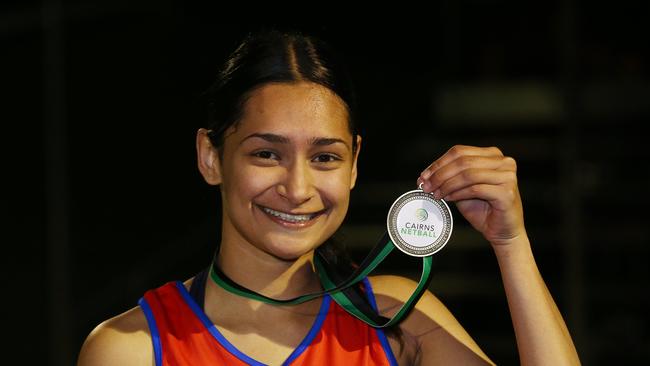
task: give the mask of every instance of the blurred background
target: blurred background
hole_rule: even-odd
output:
[[[301,29],[330,41],[348,61],[357,88],[364,144],[360,160],[360,177],[342,236],[352,256],[360,260],[383,232],[386,212],[397,195],[414,188],[419,172],[454,144],[496,146],[517,159],[527,224],[538,265],[567,322],[584,365],[650,364],[649,304],[649,137],[646,128],[650,117],[649,67],[650,15],[648,2],[549,1],[545,2],[450,0],[423,5],[375,6],[357,14],[331,4],[316,4],[314,11],[247,5],[239,9],[221,4],[203,6],[177,1],[43,0],[0,4],[0,78],[2,135],[2,267],[5,286],[3,321],[13,354],[25,365],[73,365],[84,338],[98,323],[132,307],[147,289],[191,276],[208,265],[218,236],[219,206],[217,190],[204,184],[196,168],[194,142],[196,129],[204,125],[206,110],[200,94],[210,85],[222,61],[247,31],[266,26]],[[517,364],[516,346],[496,261],[488,244],[457,215],[452,241],[439,254],[431,288],[497,364]],[[420,262],[395,253],[378,271],[409,276],[419,276]]]

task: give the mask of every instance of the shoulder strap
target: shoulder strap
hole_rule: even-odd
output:
[[[190,295],[203,311],[204,307],[205,292],[206,282],[207,276],[209,271],[209,267],[208,267],[197,274],[194,278],[191,284],[189,291]]]

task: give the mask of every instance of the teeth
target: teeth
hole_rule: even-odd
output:
[[[310,220],[313,216],[313,214],[303,215],[293,215],[270,209],[271,208],[262,207],[264,211],[274,216],[282,219],[286,221],[295,222],[304,222]]]

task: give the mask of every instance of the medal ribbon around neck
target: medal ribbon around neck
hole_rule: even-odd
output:
[[[450,223],[445,229],[444,243],[438,244],[433,252],[429,254],[415,254],[405,251],[398,243],[398,248],[408,254],[422,258],[422,272],[417,286],[413,293],[392,318],[387,318],[378,314],[364,295],[353,287],[369,275],[392,251],[396,246],[393,240],[395,228],[391,228],[391,218],[395,205],[406,196],[416,194],[420,196],[425,195],[429,201],[441,202],[440,207],[446,207],[447,212],[443,213],[443,217],[451,217],[448,207],[443,200],[436,200],[430,195],[419,189],[405,193],[396,200],[389,214],[388,224],[389,229],[352,274],[348,278],[344,278],[336,272],[333,265],[329,263],[319,247],[315,250],[314,259],[314,265],[324,291],[307,294],[289,299],[276,299],[268,297],[246,288],[234,282],[221,271],[216,263],[217,255],[214,257],[210,272],[211,279],[222,288],[234,294],[273,305],[297,305],[328,294],[343,308],[352,315],[373,327],[378,328],[389,327],[398,323],[410,312],[428,287],[432,278],[433,254],[445,245],[451,232]]]

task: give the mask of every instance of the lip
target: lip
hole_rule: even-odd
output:
[[[313,213],[289,213],[295,215],[314,214],[316,215],[307,221],[302,222],[298,222],[286,221],[281,218],[270,214],[265,211],[264,208],[273,209],[272,208],[255,204],[256,208],[266,217],[277,224],[285,228],[294,229],[300,229],[309,227],[315,224],[322,215],[328,211],[328,209],[324,209],[320,211]],[[286,212],[284,211],[278,210],[272,209],[281,212]]]

